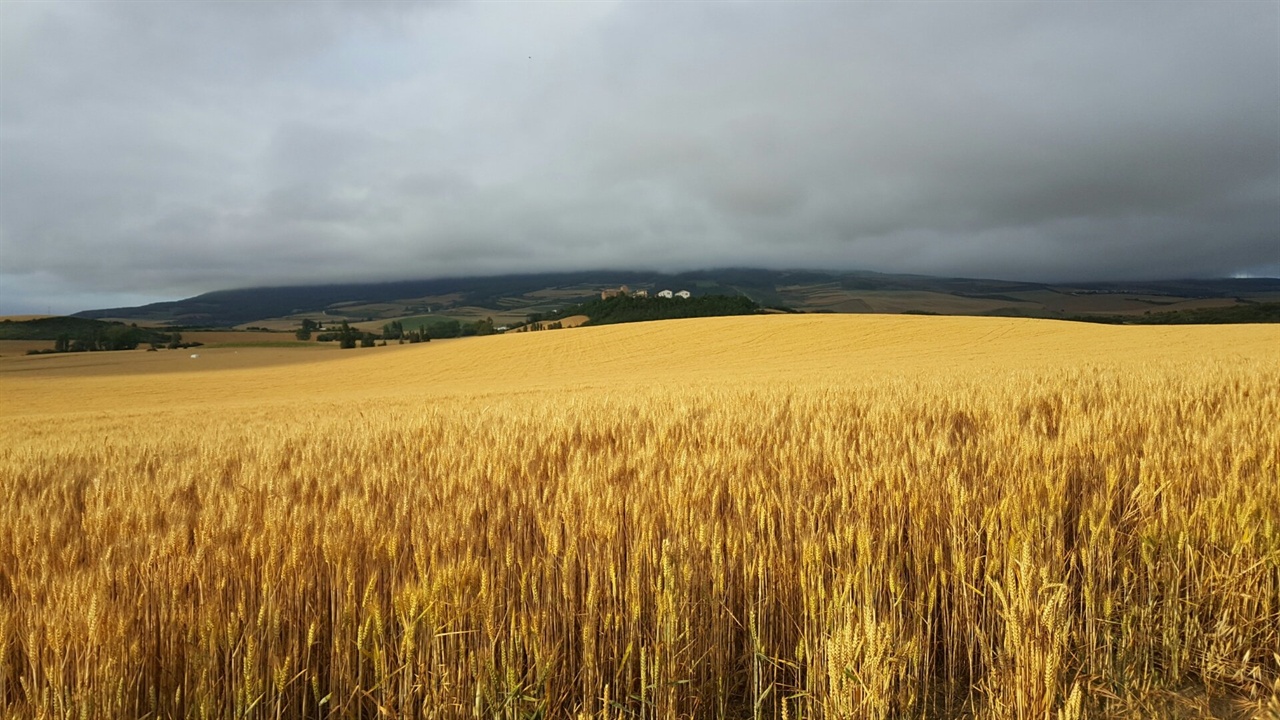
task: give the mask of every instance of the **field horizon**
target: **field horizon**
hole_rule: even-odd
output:
[[[785,383],[829,381],[833,378],[932,371],[940,367],[1005,366],[1008,356],[1035,367],[1078,367],[1080,357],[1064,355],[1064,348],[1082,349],[1089,362],[1131,361],[1138,355],[1158,363],[1163,355],[1198,353],[1208,357],[1270,357],[1280,338],[1280,328],[1271,325],[1107,326],[1046,319],[948,316],[818,314],[701,318],[455,339],[345,351],[326,345],[294,348],[214,347],[146,354],[142,351],[0,358],[0,378],[9,401],[0,410],[3,414],[99,410],[118,407],[105,393],[100,402],[91,391],[104,375],[116,376],[121,392],[140,401],[172,398],[149,377],[158,372],[184,387],[185,399],[203,404],[262,400],[264,388],[317,387],[327,397],[487,395],[498,392],[523,393],[614,384],[733,382],[756,375]],[[45,378],[56,379],[77,399],[73,406],[62,405],[58,394],[47,393]],[[304,383],[297,365],[326,375],[325,382]],[[218,383],[198,381],[212,370]]]

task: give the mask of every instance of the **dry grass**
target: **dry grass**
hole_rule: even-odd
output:
[[[25,356],[29,351],[38,350],[52,350],[55,343],[51,340],[0,340],[0,356]]]
[[[289,366],[82,376],[0,371],[0,714],[16,717],[620,717],[955,718],[1201,717],[1264,712],[1280,687],[1280,333],[1268,327],[1121,328],[996,319],[772,316],[616,326],[315,355]]]

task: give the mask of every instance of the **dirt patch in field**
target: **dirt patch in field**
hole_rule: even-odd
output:
[[[146,349],[30,355],[0,352],[0,376],[16,377],[29,376],[70,378],[80,376],[130,375],[264,367],[307,362],[333,357],[339,352],[337,344],[313,344],[287,348],[265,347],[199,347],[182,349],[150,351]],[[370,352],[379,348],[365,348],[362,352]]]
[[[26,355],[29,350],[39,350],[52,349],[54,346],[54,341],[50,340],[0,340],[0,357],[19,356]]]
[[[209,346],[226,345],[238,345],[243,346],[254,345],[275,346],[285,343],[302,345],[307,344],[315,344],[315,341],[298,341],[292,332],[217,331],[194,331],[181,333],[183,342],[199,342]]]

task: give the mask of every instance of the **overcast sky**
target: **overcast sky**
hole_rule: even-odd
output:
[[[856,269],[1049,281],[1280,274],[1280,2],[567,3],[37,2],[0,1],[0,312],[62,312],[183,297],[226,287],[600,268],[676,270],[732,266]]]

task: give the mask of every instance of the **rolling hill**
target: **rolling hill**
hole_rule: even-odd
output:
[[[304,317],[326,321],[370,322],[429,315],[468,320],[491,317],[499,324],[522,321],[531,314],[548,314],[599,296],[601,290],[626,285],[635,290],[687,289],[694,295],[742,295],[766,307],[787,307],[801,312],[886,313],[1069,318],[1087,316],[1139,317],[1145,314],[1233,306],[1265,301],[1280,301],[1280,279],[1229,279],[1060,284],[854,272],[784,271],[749,269],[726,269],[670,274],[623,271],[599,271],[436,279],[400,282],[236,289],[213,292],[182,300],[135,307],[100,309],[78,313],[78,317],[173,325],[225,327],[253,325],[283,329],[294,327]]]

